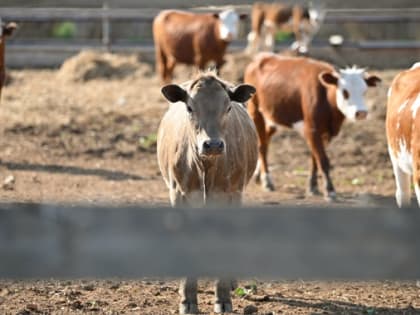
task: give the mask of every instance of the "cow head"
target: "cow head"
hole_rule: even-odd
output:
[[[229,41],[236,38],[238,35],[239,20],[244,18],[248,15],[244,14],[239,15],[236,11],[232,9],[228,9],[223,11],[219,13],[215,13],[213,16],[219,20],[219,25],[220,37],[222,40]]]
[[[3,41],[5,36],[9,36],[12,35],[12,34],[17,27],[16,23],[12,22],[7,23],[7,24],[2,22],[0,18],[0,43]]]
[[[181,102],[185,104],[186,115],[188,115],[191,128],[190,138],[195,142],[194,145],[198,153],[202,157],[214,157],[224,153],[226,149],[226,144],[225,140],[228,130],[229,115],[232,115],[232,102],[245,103],[255,92],[255,88],[246,84],[242,84],[232,88],[229,87],[224,83],[212,75],[202,75],[196,80],[186,89],[180,86],[173,84],[167,85],[162,88],[163,95],[171,102]]]
[[[368,110],[364,100],[364,95],[368,87],[374,87],[382,80],[376,76],[372,75],[365,77],[365,69],[353,67],[352,68],[340,69],[339,72],[324,71],[319,74],[319,80],[327,89],[327,91],[334,91],[336,104],[339,110],[343,113],[345,117],[353,121],[366,119]]]

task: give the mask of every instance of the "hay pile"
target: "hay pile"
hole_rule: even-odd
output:
[[[68,82],[84,82],[96,79],[121,79],[130,76],[150,76],[153,72],[151,66],[148,64],[139,62],[137,55],[121,55],[109,53],[105,53],[86,50],[66,60],[62,65],[58,72],[59,79]]]

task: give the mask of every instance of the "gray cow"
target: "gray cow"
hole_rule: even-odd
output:
[[[162,87],[162,94],[172,103],[163,118],[158,131],[157,150],[158,160],[161,172],[168,187],[172,206],[240,205],[243,190],[251,178],[256,167],[258,156],[258,143],[256,129],[245,108],[242,103],[246,102],[255,91],[254,87],[244,84],[233,87],[222,81],[212,73],[208,72],[199,75],[197,79],[185,83],[180,86],[173,84]],[[197,299],[197,284],[196,279],[188,278],[181,281],[180,292],[180,314],[193,314],[198,312]],[[229,291],[234,288],[232,280],[223,279],[216,282],[214,311],[218,313],[232,311],[232,304]]]

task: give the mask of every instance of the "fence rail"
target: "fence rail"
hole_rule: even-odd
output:
[[[8,20],[14,20],[20,22],[39,22],[60,21],[64,20],[69,21],[83,22],[88,21],[99,21],[106,19],[113,21],[151,22],[160,9],[146,8],[141,9],[111,8],[0,8],[0,14],[3,19]],[[335,10],[327,9],[324,23],[329,23],[333,24],[338,23],[392,23],[415,22],[420,22],[420,8],[414,8],[403,10],[363,10]],[[243,6],[237,9],[240,12],[250,12],[251,6]],[[204,9],[207,12],[217,12],[217,8]],[[203,8],[193,8],[188,11],[205,11]]]
[[[18,205],[2,204],[0,208],[0,278],[71,277],[106,277],[181,276],[185,275],[200,276],[224,275],[245,277],[254,276],[276,278],[333,279],[418,279],[420,275],[420,212],[416,209],[306,208],[185,209],[151,208],[64,207],[55,205]]]
[[[138,22],[151,23],[152,19],[161,10],[157,8],[130,9],[105,7],[103,8],[0,8],[0,16],[5,20],[14,20],[18,22],[43,22],[64,21],[87,22],[91,21],[102,22],[102,33],[101,38],[81,43],[76,39],[65,41],[33,41],[10,38],[7,48],[8,52],[6,56],[8,64],[13,67],[33,67],[58,66],[67,58],[81,49],[110,50],[117,52],[136,52],[151,56],[154,48],[148,40],[141,40],[129,43],[112,39],[112,22]],[[342,64],[347,62],[364,64],[377,68],[388,66],[400,68],[417,61],[420,55],[420,42],[415,40],[411,41],[382,40],[362,41],[346,41],[338,47],[332,47],[327,40],[315,40],[311,46],[310,55],[316,58],[321,57],[331,62]],[[345,23],[420,23],[420,8],[408,8],[406,9],[380,9],[376,10],[356,9],[341,10],[337,9],[327,11],[324,23],[334,24]],[[229,45],[230,52],[245,49],[246,43],[243,38]],[[216,11],[222,8],[212,6],[189,9],[196,11]],[[250,5],[237,6],[239,12],[250,12]],[[277,50],[288,47],[289,43],[284,43],[276,46]],[[391,50],[395,56],[390,64],[388,55]],[[28,53],[36,57],[28,59]]]

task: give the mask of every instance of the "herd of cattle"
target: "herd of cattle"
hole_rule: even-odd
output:
[[[164,95],[172,104],[161,124],[158,140],[158,157],[162,173],[170,190],[171,201],[174,206],[182,203],[197,204],[197,191],[202,204],[214,200],[238,200],[232,195],[239,195],[247,181],[255,151],[247,146],[257,146],[258,161],[254,175],[266,190],[275,190],[268,168],[267,155],[270,140],[278,125],[294,128],[303,136],[310,150],[312,164],[307,187],[308,194],[318,194],[317,174],[319,169],[324,181],[322,192],[326,200],[335,200],[336,193],[329,173],[330,165],[325,146],[338,134],[345,118],[352,121],[366,119],[368,110],[363,97],[367,88],[376,86],[382,80],[374,75],[367,74],[365,69],[356,67],[337,69],[331,64],[306,57],[258,51],[263,50],[273,50],[273,38],[276,30],[289,27],[295,34],[296,41],[291,45],[296,54],[306,52],[310,39],[318,29],[323,17],[322,10],[310,9],[296,5],[288,6],[276,3],[254,3],[251,14],[251,31],[248,37],[247,53],[255,54],[250,64],[244,69],[244,85],[234,87],[218,78],[215,74],[203,72],[199,77],[180,86],[168,85],[161,89]],[[226,49],[230,41],[237,36],[239,20],[245,17],[230,9],[219,13],[199,14],[170,10],[162,11],[154,20],[153,29],[156,51],[156,70],[164,83],[170,83],[175,65],[181,63],[194,65],[203,71],[209,62],[214,62],[217,70],[223,66]],[[397,76],[390,89],[387,122],[387,134],[389,142],[389,151],[394,169],[397,187],[396,197],[398,206],[408,205],[410,200],[410,189],[412,182],[420,205],[420,119],[417,114],[420,103],[419,64],[414,64],[412,68]],[[242,102],[249,115],[239,119],[234,91],[245,91]],[[250,117],[258,139],[255,145],[252,131],[241,130],[248,137],[245,141],[238,132],[238,123],[247,126]],[[236,168],[236,163],[241,163],[242,175]],[[229,197],[222,198],[220,192],[226,192]],[[223,98],[220,92],[216,86],[225,91]],[[175,137],[171,130],[179,131]],[[227,105],[227,96],[232,101]],[[216,190],[219,197],[213,198]],[[251,93],[251,87],[255,88],[255,93]],[[208,95],[208,100],[202,95]]]
[[[334,200],[336,195],[329,171],[330,167],[325,147],[339,132],[345,118],[353,121],[366,119],[368,111],[364,98],[367,88],[376,86],[382,80],[374,75],[368,75],[364,69],[355,67],[337,70],[333,65],[305,57],[289,56],[267,52],[259,52],[244,70],[244,83],[234,86],[220,79],[214,71],[204,71],[191,80],[180,85],[168,84],[162,88],[162,93],[171,104],[161,122],[158,133],[157,153],[160,169],[169,190],[171,204],[175,206],[228,205],[240,205],[242,192],[254,173],[255,178],[268,190],[275,189],[268,171],[267,152],[270,140],[278,125],[294,128],[304,137],[311,153],[312,166],[308,181],[308,194],[318,194],[317,172],[319,168],[324,181],[323,193],[326,200]],[[154,20],[153,29],[156,51],[156,68],[164,83],[169,83],[176,63],[193,64],[203,71],[208,62],[213,61],[217,70],[223,65],[225,52],[228,44],[237,34],[237,23],[243,16],[238,15],[233,9],[216,14],[198,14],[176,11],[163,11]],[[397,185],[396,199],[399,207],[409,205],[411,196],[410,189],[412,176],[418,202],[420,206],[420,99],[420,62],[396,77],[390,89],[387,119],[387,132],[390,154]],[[316,29],[320,15],[303,8],[259,3],[253,6],[252,17],[252,30],[248,37],[249,44],[246,52],[251,53],[264,47],[260,42],[265,35],[265,48],[273,49],[273,38],[277,25],[291,21],[297,40],[291,47],[300,52],[306,52],[311,27]],[[180,314],[198,313],[196,280],[188,278],[182,281],[180,288]],[[232,306],[229,291],[233,288],[231,280],[223,279],[216,283],[215,313],[232,312]]]
[[[199,14],[172,10],[163,11],[154,19],[153,28],[156,56],[156,70],[163,82],[162,93],[171,104],[164,116],[158,130],[157,153],[160,170],[169,189],[172,206],[191,205],[240,204],[243,190],[253,176],[268,190],[275,189],[268,170],[267,153],[270,141],[278,125],[289,127],[297,130],[305,140],[310,150],[312,164],[307,187],[308,194],[318,194],[317,172],[321,172],[324,184],[322,192],[326,200],[335,200],[335,190],[330,175],[330,166],[325,147],[339,132],[345,118],[352,121],[366,119],[368,111],[364,98],[367,88],[376,86],[382,80],[374,75],[368,75],[363,68],[336,69],[333,65],[306,57],[277,54],[259,50],[273,50],[276,29],[288,27],[295,33],[296,41],[291,48],[300,53],[306,52],[310,41],[320,24],[323,14],[319,11],[298,6],[256,3],[252,10],[252,27],[248,39],[247,52],[256,56],[244,70],[244,83],[235,86],[218,78],[217,71],[224,63],[224,57],[228,44],[238,35],[238,21],[246,17],[231,9],[218,13]],[[396,198],[398,206],[409,206],[411,197],[411,184],[415,189],[417,200],[420,206],[420,63],[416,63],[409,69],[398,74],[389,88],[386,127],[389,154],[392,162],[396,183]],[[180,290],[181,299],[180,314],[198,313],[196,280],[187,279],[182,282]],[[217,281],[215,309],[218,313],[232,311],[230,293],[233,282],[225,279]],[[194,65],[203,71],[183,84],[170,84],[174,68],[177,63]],[[0,19],[0,97],[5,75],[4,68],[5,37],[11,34],[16,27],[15,23],[3,24]],[[204,71],[209,62],[214,62],[216,70]]]

